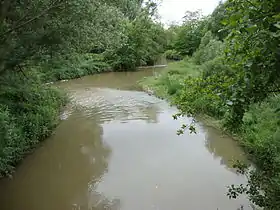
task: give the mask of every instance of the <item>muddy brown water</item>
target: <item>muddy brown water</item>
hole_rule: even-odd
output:
[[[159,69],[146,69],[137,72],[127,73],[112,73],[89,76],[58,84],[57,86],[66,90],[71,98],[71,102],[61,116],[62,121],[52,136],[48,139],[32,154],[21,163],[12,179],[4,179],[0,181],[0,210],[7,210],[163,210],[235,210],[242,205],[246,209],[251,209],[248,200],[243,197],[237,200],[229,200],[226,195],[227,190],[226,185],[245,183],[245,177],[236,174],[232,166],[232,159],[245,159],[242,151],[234,141],[215,129],[197,124],[198,134],[192,134],[186,133],[180,137],[175,134],[181,123],[188,123],[192,119],[186,118],[176,121],[172,119],[172,114],[176,113],[176,108],[169,106],[167,102],[140,91],[136,84],[139,79],[156,73]]]

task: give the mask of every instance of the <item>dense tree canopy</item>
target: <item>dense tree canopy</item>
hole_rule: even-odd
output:
[[[118,0],[114,1],[98,0],[76,0],[64,1],[60,0],[34,1],[17,1],[3,0],[1,6],[0,44],[1,56],[0,65],[1,67],[0,72],[4,72],[8,69],[14,69],[28,60],[40,60],[41,57],[47,55],[54,56],[55,53],[63,54],[67,54],[75,52],[84,53],[97,46],[108,49],[117,49],[129,40],[130,30],[129,24],[139,28],[134,22],[140,21],[146,19],[142,17],[148,18],[152,15],[145,11],[156,5],[151,2],[146,3],[147,6],[143,8],[142,1],[138,1]],[[149,27],[149,24],[154,24],[151,19],[144,22],[142,27]],[[138,31],[136,34],[141,36]]]

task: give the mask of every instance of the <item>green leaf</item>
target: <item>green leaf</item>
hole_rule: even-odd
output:
[[[256,32],[258,28],[257,29],[257,25],[252,25],[250,26],[246,28],[245,27],[246,31],[248,31],[249,33],[253,33]]]
[[[231,101],[227,101],[227,103],[226,104],[230,106],[234,105],[233,104],[233,102]]]
[[[280,29],[280,22],[277,23],[273,25],[279,29]]]

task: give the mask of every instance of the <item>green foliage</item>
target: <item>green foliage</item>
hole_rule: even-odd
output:
[[[0,155],[0,175],[6,175],[12,171],[14,167],[23,157],[27,153],[41,140],[47,137],[58,122],[58,117],[60,109],[66,102],[66,97],[56,90],[39,84],[38,78],[32,77],[33,72],[29,72],[25,76],[20,73],[12,73],[6,74],[1,78],[0,93]],[[8,86],[4,83],[13,84]]]
[[[185,78],[175,95],[175,103],[180,111],[176,117],[183,115],[195,117],[199,114],[206,114],[220,120],[224,128],[240,136],[240,141],[248,153],[252,155],[256,168],[251,170],[244,168],[243,173],[247,175],[248,179],[247,185],[229,187],[229,197],[236,198],[239,194],[246,193],[252,202],[259,206],[270,210],[278,209],[280,204],[280,170],[279,107],[280,73],[280,14],[280,5],[278,0],[251,0],[247,1],[239,0],[228,0],[218,6],[211,16],[205,19],[196,18],[196,15],[190,13],[187,19],[175,34],[175,38],[171,36],[175,44],[169,44],[171,50],[175,50],[183,55],[194,55],[190,60],[201,65],[202,73],[196,77]],[[184,127],[178,131],[183,132]],[[165,86],[169,86],[168,81]]]
[[[167,97],[171,99],[172,98],[178,94],[183,89],[184,79],[190,75],[195,76],[193,77],[198,76],[201,72],[200,68],[199,68],[191,63],[190,63],[188,59],[187,59],[177,62],[172,62],[168,64],[168,67],[155,77],[149,77],[140,82],[142,86],[147,89],[152,89],[157,96],[162,97]]]
[[[224,27],[223,23],[224,21],[225,20],[230,18],[230,13],[227,9],[229,2],[230,1],[225,1],[224,3],[220,2],[219,4],[213,12],[209,19],[207,26],[208,30],[210,30],[215,37],[218,37],[218,40],[223,40],[227,37],[230,32],[230,30]]]
[[[245,114],[243,118],[242,133],[242,143],[245,148],[252,157],[258,168],[253,170],[245,166],[240,172],[248,177],[249,181],[248,186],[231,186],[229,193],[230,197],[234,194],[236,196],[244,192],[249,195],[250,199],[256,204],[267,209],[278,209],[280,202],[279,198],[280,188],[279,178],[280,164],[280,143],[279,116],[275,115],[275,110],[279,108],[280,100],[280,95],[271,97],[259,104],[253,104]],[[236,168],[240,168],[239,164]]]
[[[1,127],[0,136],[0,167],[1,175],[5,175],[9,173],[10,173],[13,168],[13,164],[15,160],[19,160],[21,157],[20,153],[22,142],[20,138],[20,131],[17,127],[14,121],[14,120],[9,112],[8,107],[4,105],[1,105],[0,110],[0,129]]]
[[[178,30],[173,46],[174,46],[174,49],[182,55],[185,55],[192,56],[195,51],[196,51],[200,44],[201,38],[204,36],[206,27],[207,19],[201,19],[195,15],[197,15],[195,12],[194,16],[190,16]]]
[[[257,0],[244,2],[236,0],[234,1],[229,1],[227,10],[231,14],[231,18],[222,22],[228,26],[226,28],[232,30],[227,39],[227,45],[225,50],[227,61],[235,70],[237,77],[236,83],[233,87],[230,97],[233,102],[232,109],[231,124],[235,124],[235,122],[240,122],[246,109],[252,103],[264,100],[271,92],[279,91],[279,70],[280,63],[279,48],[280,40],[278,36],[280,32],[276,25],[280,21],[279,10],[279,5],[278,1],[261,1]],[[243,100],[235,101],[237,97]]]
[[[156,9],[156,4],[152,0],[145,3],[145,7],[142,6],[143,1],[135,0],[131,1],[123,0],[107,1],[109,0],[72,0],[68,1],[58,0],[53,1],[49,0],[45,1],[38,0],[26,3],[14,0],[2,0],[3,6],[1,9],[2,13],[0,20],[0,74],[12,70],[17,71],[20,66],[24,66],[30,62],[39,64],[46,59],[49,60],[57,60],[57,57],[73,57],[73,54],[90,52],[94,48],[101,48],[107,51],[117,51],[125,46],[125,49],[132,48],[123,57],[132,55],[137,58],[136,66],[140,64],[139,60],[143,59],[144,61],[151,60],[162,51],[160,45],[154,44],[160,41],[164,42],[164,32],[160,25],[152,22]],[[149,49],[144,53],[145,47]],[[77,73],[77,75],[85,75],[82,73]],[[150,34],[146,31],[150,28]],[[114,57],[108,59],[112,61]],[[162,34],[162,40],[159,38]],[[143,47],[139,49],[142,43]],[[132,30],[129,26],[133,26]]]
[[[185,115],[186,114],[196,115],[199,114],[204,113],[217,118],[221,119],[224,115],[227,110],[225,106],[225,100],[222,94],[221,90],[225,89],[231,84],[232,80],[229,76],[225,75],[220,75],[219,79],[215,78],[217,77],[209,76],[204,78],[201,76],[194,78],[195,77],[190,77],[185,80],[183,90],[180,92],[181,94],[177,96],[175,102],[179,109],[181,114]]]
[[[167,60],[176,60],[174,61],[182,60],[182,56],[175,50],[167,50],[164,54]]]
[[[155,23],[152,16],[147,13],[147,9],[149,12],[149,8],[145,7],[142,12],[138,14],[134,20],[130,22],[126,20],[123,24],[125,37],[126,37],[124,43],[123,43],[114,49],[108,50],[105,53],[105,60],[114,68],[112,69],[120,71],[123,70],[135,70],[137,66],[148,65],[152,65],[157,59],[164,51],[165,42],[165,35],[164,30],[161,24]]]
[[[113,7],[100,5],[100,1],[85,1],[77,0],[65,1],[59,0],[53,1],[49,0],[45,1],[37,0],[28,3],[14,0],[3,0],[3,10],[0,21],[0,52],[1,56],[0,63],[0,73],[6,71],[17,70],[18,65],[23,65],[29,61],[39,61],[46,55],[54,58],[58,54],[68,54],[74,52],[80,52],[89,50],[93,45],[116,45],[121,38],[118,27],[118,21],[123,15]]]
[[[198,64],[202,64],[208,61],[210,61],[219,56],[223,56],[224,46],[223,42],[217,40],[213,37],[211,32],[209,31],[203,36],[205,37],[202,37],[200,45],[196,52],[194,53],[193,58],[195,63]]]
[[[65,103],[65,96],[59,92],[41,84],[52,81],[76,78],[86,75],[114,70],[134,70],[136,66],[150,64],[164,51],[166,42],[164,29],[156,20],[157,2],[152,0],[147,1],[137,0],[44,0],[25,1],[11,0],[1,0],[0,7],[0,97],[0,175],[6,175],[12,171],[16,163],[41,140],[48,136],[58,121],[57,117],[61,106]]]
[[[225,63],[223,58],[221,57],[217,57],[212,60],[210,60],[202,64],[201,66],[203,70],[203,78],[219,76],[219,75],[223,75],[234,78],[234,73],[235,73],[231,67]]]
[[[51,60],[50,62],[46,62],[40,65],[41,71],[40,71],[42,79],[44,82],[60,80],[65,79],[69,79],[78,78],[87,75],[98,73],[111,71],[111,67],[104,60],[104,56],[101,54],[73,54],[73,55],[61,58]]]
[[[175,48],[175,46],[174,45],[178,35],[178,33],[180,30],[181,26],[177,25],[171,25],[165,30],[166,42],[166,50],[171,50]]]

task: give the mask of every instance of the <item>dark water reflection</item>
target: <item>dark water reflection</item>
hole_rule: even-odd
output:
[[[44,145],[40,148],[32,155],[27,158],[15,174],[12,181],[4,180],[1,186],[0,196],[2,205],[1,209],[54,209],[71,209],[72,205],[87,206],[88,202],[88,186],[90,181],[94,180],[98,182],[106,171],[108,166],[108,160],[110,153],[110,149],[102,140],[103,128],[93,120],[89,120],[78,112],[73,112],[69,119],[62,122],[56,130],[55,135],[46,141]]]
[[[235,160],[239,160],[243,162],[247,162],[245,155],[241,148],[236,146],[236,142],[230,138],[224,133],[212,127],[208,126],[204,126],[203,129],[205,133],[205,137],[206,139],[205,143],[206,147],[213,156],[215,159],[219,159],[221,164],[226,166],[228,170],[233,170],[231,171],[235,172],[237,171],[232,168]]]
[[[152,69],[139,72],[131,73],[113,73],[91,76],[59,84],[60,87],[66,89],[73,100],[62,115],[63,120],[52,137],[47,140],[36,152],[25,159],[16,172],[12,180],[1,180],[0,185],[0,210],[101,210],[108,209],[115,210],[119,209],[124,210],[187,210],[235,210],[242,205],[247,209],[251,209],[246,199],[230,200],[226,197],[226,186],[232,184],[245,183],[244,177],[237,175],[231,167],[231,159],[244,159],[243,153],[233,140],[221,135],[217,130],[199,125],[197,135],[187,133],[182,136],[177,136],[176,131],[182,123],[188,123],[192,119],[185,118],[175,122],[171,117],[177,110],[165,102],[138,90],[136,82],[144,76],[154,74]]]

